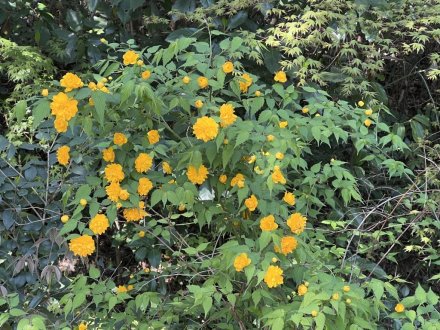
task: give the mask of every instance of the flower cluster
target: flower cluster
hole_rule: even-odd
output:
[[[55,116],[54,126],[58,133],[63,133],[67,131],[68,126],[68,122],[75,116],[78,111],[78,101],[74,99],[69,97],[66,93],[61,92],[54,96],[50,104],[51,114]]]
[[[73,239],[72,238],[69,244],[69,249],[76,255],[83,257],[85,257],[92,254],[95,250],[95,243],[92,237],[88,235],[84,235]]]

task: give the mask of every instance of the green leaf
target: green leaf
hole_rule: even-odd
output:
[[[94,279],[95,279],[99,278],[100,274],[100,273],[99,269],[95,268],[97,267],[91,266],[89,270],[89,276]]]
[[[13,114],[17,121],[17,122],[21,122],[26,114],[27,102],[23,100],[19,101],[13,108]]]
[[[212,307],[213,301],[212,303],[212,298],[210,297],[205,296],[203,299],[203,301],[202,305],[205,313],[205,317],[206,317]]]
[[[104,123],[104,119],[106,103],[105,93],[104,93],[100,91],[97,91],[92,94],[92,98],[94,102],[96,111],[97,119],[99,123],[100,123],[102,127]]]
[[[66,223],[65,223],[59,233],[60,237],[61,236],[65,234],[73,231],[77,227],[78,221],[77,219],[71,219]]]
[[[45,100],[40,101],[37,106],[33,108],[32,112],[33,120],[33,128],[37,128],[42,121],[50,115],[50,105],[49,101]]]
[[[314,319],[316,326],[315,330],[323,330],[325,325],[325,314],[322,312],[320,312]]]
[[[245,142],[249,139],[250,133],[246,131],[241,131],[237,136],[235,147],[236,147]]]
[[[25,314],[27,313],[22,310],[17,308],[13,308],[9,311],[9,315],[14,316],[12,317],[17,317],[27,315]]]

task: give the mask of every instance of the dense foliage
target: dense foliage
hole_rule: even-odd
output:
[[[0,327],[7,329],[357,329],[439,329],[440,161],[438,91],[439,1],[257,1],[127,1],[41,2],[0,0],[0,123]]]

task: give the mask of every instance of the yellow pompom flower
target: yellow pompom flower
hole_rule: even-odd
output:
[[[182,82],[185,84],[189,84],[191,80],[189,76],[185,76],[182,78]]]
[[[114,162],[115,158],[115,154],[113,148],[109,147],[111,148],[103,149],[102,154],[103,156],[103,160],[107,162]]]
[[[142,238],[145,236],[145,231],[141,231],[143,230],[139,231],[138,235],[141,239]]]
[[[69,92],[75,89],[83,87],[84,85],[80,78],[75,74],[69,72],[64,75],[60,81],[60,85],[65,88],[65,92]]]
[[[41,91],[41,95],[44,97],[47,97],[49,93],[48,89],[44,89]]]
[[[202,140],[205,142],[207,142],[214,139],[218,134],[218,126],[219,126],[212,118],[205,116],[202,117],[197,119],[196,123],[193,126],[193,132],[197,139]]]
[[[372,109],[368,109],[364,111],[365,115],[369,116],[372,115],[373,111]]]
[[[248,91],[248,88],[252,85],[253,79],[249,76],[251,75],[244,73],[239,79],[239,85],[240,91],[244,93]]]
[[[288,122],[286,121],[282,121],[279,123],[279,127],[282,128],[284,128],[288,126]]]
[[[145,80],[149,79],[151,75],[151,72],[148,70],[146,70],[142,72],[141,75],[142,79]]]
[[[343,287],[343,291],[345,292],[349,292],[351,290],[350,286],[346,285]]]
[[[303,111],[301,112],[305,114],[309,112],[309,109],[307,107],[304,107],[304,109],[303,107],[301,111]]]
[[[276,159],[281,160],[284,158],[284,154],[280,152],[277,152],[275,155]]]
[[[57,132],[60,133],[64,133],[67,131],[68,125],[68,121],[61,117],[57,117],[54,122],[54,126]]]
[[[366,104],[361,100],[357,102],[357,105],[360,107],[362,107]]]
[[[281,240],[281,247],[280,252],[285,255],[286,255],[292,252],[296,249],[298,244],[296,239],[292,236],[284,236]]]
[[[346,301],[347,304],[351,304],[351,302],[352,302],[350,298],[347,298]]]
[[[238,173],[232,178],[231,183],[231,187],[233,187],[237,186],[239,188],[243,188],[245,183],[245,178],[243,174],[239,173]]]
[[[287,223],[292,232],[293,233],[298,235],[302,233],[304,230],[306,226],[307,218],[303,216],[299,213],[294,213],[288,218]]]
[[[113,141],[115,145],[121,146],[128,142],[128,140],[125,134],[117,132],[115,133],[114,134]]]
[[[273,135],[268,135],[267,137],[267,141],[270,142],[274,141],[275,140],[275,136]]]
[[[132,65],[136,64],[137,61],[139,57],[139,55],[135,52],[131,50],[128,50],[123,56],[123,64],[126,65]]]
[[[364,121],[364,125],[367,127],[370,127],[372,123],[373,122],[369,119],[367,119]]]
[[[221,121],[220,124],[223,128],[227,127],[231,125],[236,121],[237,117],[234,111],[234,107],[230,104],[223,104],[220,108],[220,117]]]
[[[160,138],[159,131],[157,130],[150,130],[147,134],[147,136],[148,140],[151,145],[156,143],[159,142]]]
[[[285,192],[283,199],[283,201],[290,205],[291,206],[295,205],[295,195],[293,193],[289,192]]]
[[[257,90],[255,93],[256,98],[257,97],[260,97],[262,95],[261,91]]]
[[[208,88],[209,84],[208,78],[204,77],[205,76],[201,76],[197,78],[197,82],[199,87],[202,89]]]
[[[312,317],[316,317],[318,315],[318,311],[314,310],[313,309],[311,313]]]
[[[232,73],[234,69],[233,63],[230,61],[225,62],[222,66],[222,69],[224,73],[229,74],[227,73]]]
[[[252,194],[250,197],[245,200],[245,206],[250,210],[248,211],[254,212],[258,205],[258,200],[255,195]]]
[[[395,309],[395,312],[400,313],[404,312],[405,311],[405,307],[402,303],[398,303],[398,305],[397,303],[394,309]]]
[[[227,176],[225,174],[221,174],[223,175],[220,175],[219,180],[220,183],[225,184],[227,180]]]
[[[275,166],[274,169],[273,173],[271,177],[273,182],[275,183],[286,184],[286,180],[281,171],[279,167],[280,166]]]
[[[78,330],[86,330],[88,329],[87,324],[83,323],[80,323],[78,327]]]
[[[198,109],[202,108],[204,104],[202,100],[199,99],[195,101],[194,106]]]
[[[237,272],[239,272],[243,271],[243,269],[251,264],[251,260],[246,253],[240,253],[234,260],[234,266]]]
[[[263,231],[272,231],[277,229],[278,228],[278,224],[275,222],[275,218],[273,215],[269,215],[265,217],[263,217],[260,221],[260,229]]]
[[[119,199],[120,199],[124,201],[128,200],[130,195],[128,191],[125,189],[121,189],[119,195]]]
[[[119,197],[122,189],[121,188],[119,182],[115,181],[113,182],[112,182],[105,188],[108,199],[114,202],[118,202],[119,201]]]
[[[95,82],[89,82],[88,84],[88,88],[92,90],[92,91],[96,91],[98,88]]]
[[[144,202],[139,202],[139,207],[135,208],[130,208],[124,209],[123,214],[124,218],[128,221],[127,222],[135,221],[139,221],[149,214],[144,210],[145,205]]]
[[[113,164],[108,164],[104,170],[105,179],[109,182],[121,182],[125,177],[122,166],[120,164],[112,163]]]
[[[70,217],[67,215],[63,215],[63,217],[62,215],[60,219],[61,221],[61,222],[65,223],[69,221]]]
[[[104,233],[109,227],[109,221],[105,214],[96,214],[91,220],[89,224],[89,227],[92,232],[96,235],[100,235]]]
[[[264,281],[267,285],[270,288],[274,288],[282,284],[283,284],[283,271],[279,266],[275,266],[271,265],[272,266],[269,266],[264,277]]]
[[[81,199],[80,200],[80,205],[84,207],[88,204],[87,200],[83,198]]]
[[[137,191],[140,196],[145,196],[153,189],[153,185],[150,179],[149,179],[145,177],[141,177],[138,182],[138,186]]]
[[[119,294],[120,293],[124,293],[128,292],[128,288],[126,286],[122,285],[121,285],[116,288],[116,292]]]
[[[70,147],[68,146],[61,146],[57,151],[57,161],[62,165],[66,166],[69,164],[70,156],[69,151],[70,153]]]
[[[333,293],[332,296],[332,300],[336,300],[335,301],[339,300],[340,296],[339,297],[339,293]]]
[[[153,158],[151,157],[146,153],[140,153],[136,159],[135,162],[135,168],[138,173],[143,173],[151,169],[153,164]]]
[[[95,250],[95,243],[92,237],[88,235],[84,235],[70,240],[69,247],[70,251],[72,251],[75,255],[83,257],[85,257],[92,254]]]
[[[304,284],[300,284],[297,289],[297,292],[299,296],[303,296],[307,293],[308,289]]]
[[[75,116],[78,111],[78,101],[69,97],[66,93],[61,92],[54,96],[50,104],[51,114],[57,118],[61,118],[67,121],[71,120]]]
[[[139,66],[143,66],[144,65],[144,61],[140,60],[137,60],[136,64]]]
[[[172,170],[173,170],[169,163],[165,161],[163,161],[162,164],[162,169],[165,174],[172,174]]]
[[[189,180],[194,184],[203,184],[203,183],[207,178],[208,174],[208,170],[203,164],[197,169],[192,165],[189,166],[186,173]]]
[[[287,77],[285,72],[283,71],[279,71],[275,73],[274,79],[276,82],[285,83],[287,81]]]

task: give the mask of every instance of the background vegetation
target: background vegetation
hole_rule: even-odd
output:
[[[182,329],[290,329],[438,329],[439,310],[440,144],[439,121],[440,1],[405,0],[305,1],[142,0],[30,1],[0,1],[0,327],[6,329]],[[121,164],[126,178],[120,183],[130,196],[115,203],[108,191],[108,160],[101,159],[103,150],[111,147],[115,150],[114,162]],[[57,126],[51,104],[61,91],[78,101],[78,110],[64,133]],[[212,139],[203,142],[193,131],[194,124],[205,115],[222,125]],[[92,235],[96,250],[87,258],[75,255],[68,243],[81,235]],[[107,216],[110,226],[103,234],[96,235],[90,220],[100,213]],[[283,284],[271,288],[266,276],[270,266],[283,269]],[[142,151],[154,158],[150,171],[138,173],[135,160]],[[299,245],[290,254],[275,252],[285,236],[294,236]],[[61,79],[69,72],[78,75],[84,84],[67,92]],[[305,230],[293,230],[286,220],[297,212],[308,218]],[[222,124],[221,105],[231,104],[237,117],[230,126]],[[210,174],[198,184],[186,170],[203,164]],[[260,229],[260,219],[273,214],[278,227],[270,232]],[[142,200],[149,215],[131,222],[127,210],[137,210]],[[139,177],[148,177],[154,187],[144,196],[138,192]],[[240,273],[236,258],[244,252],[251,261]],[[70,157],[64,166],[59,150],[63,146],[70,147]],[[294,206],[282,199],[286,191],[296,195]],[[129,138],[119,146],[113,138],[119,131]],[[239,173],[245,178],[242,188],[230,182]],[[255,212],[246,200],[253,194],[259,202]],[[159,143],[147,137],[147,132],[158,130]],[[200,89],[199,76],[207,77],[210,86]],[[286,181],[272,178],[277,165]],[[127,51],[132,49],[139,58],[127,62]],[[231,73],[222,66],[229,61],[234,65]]]

